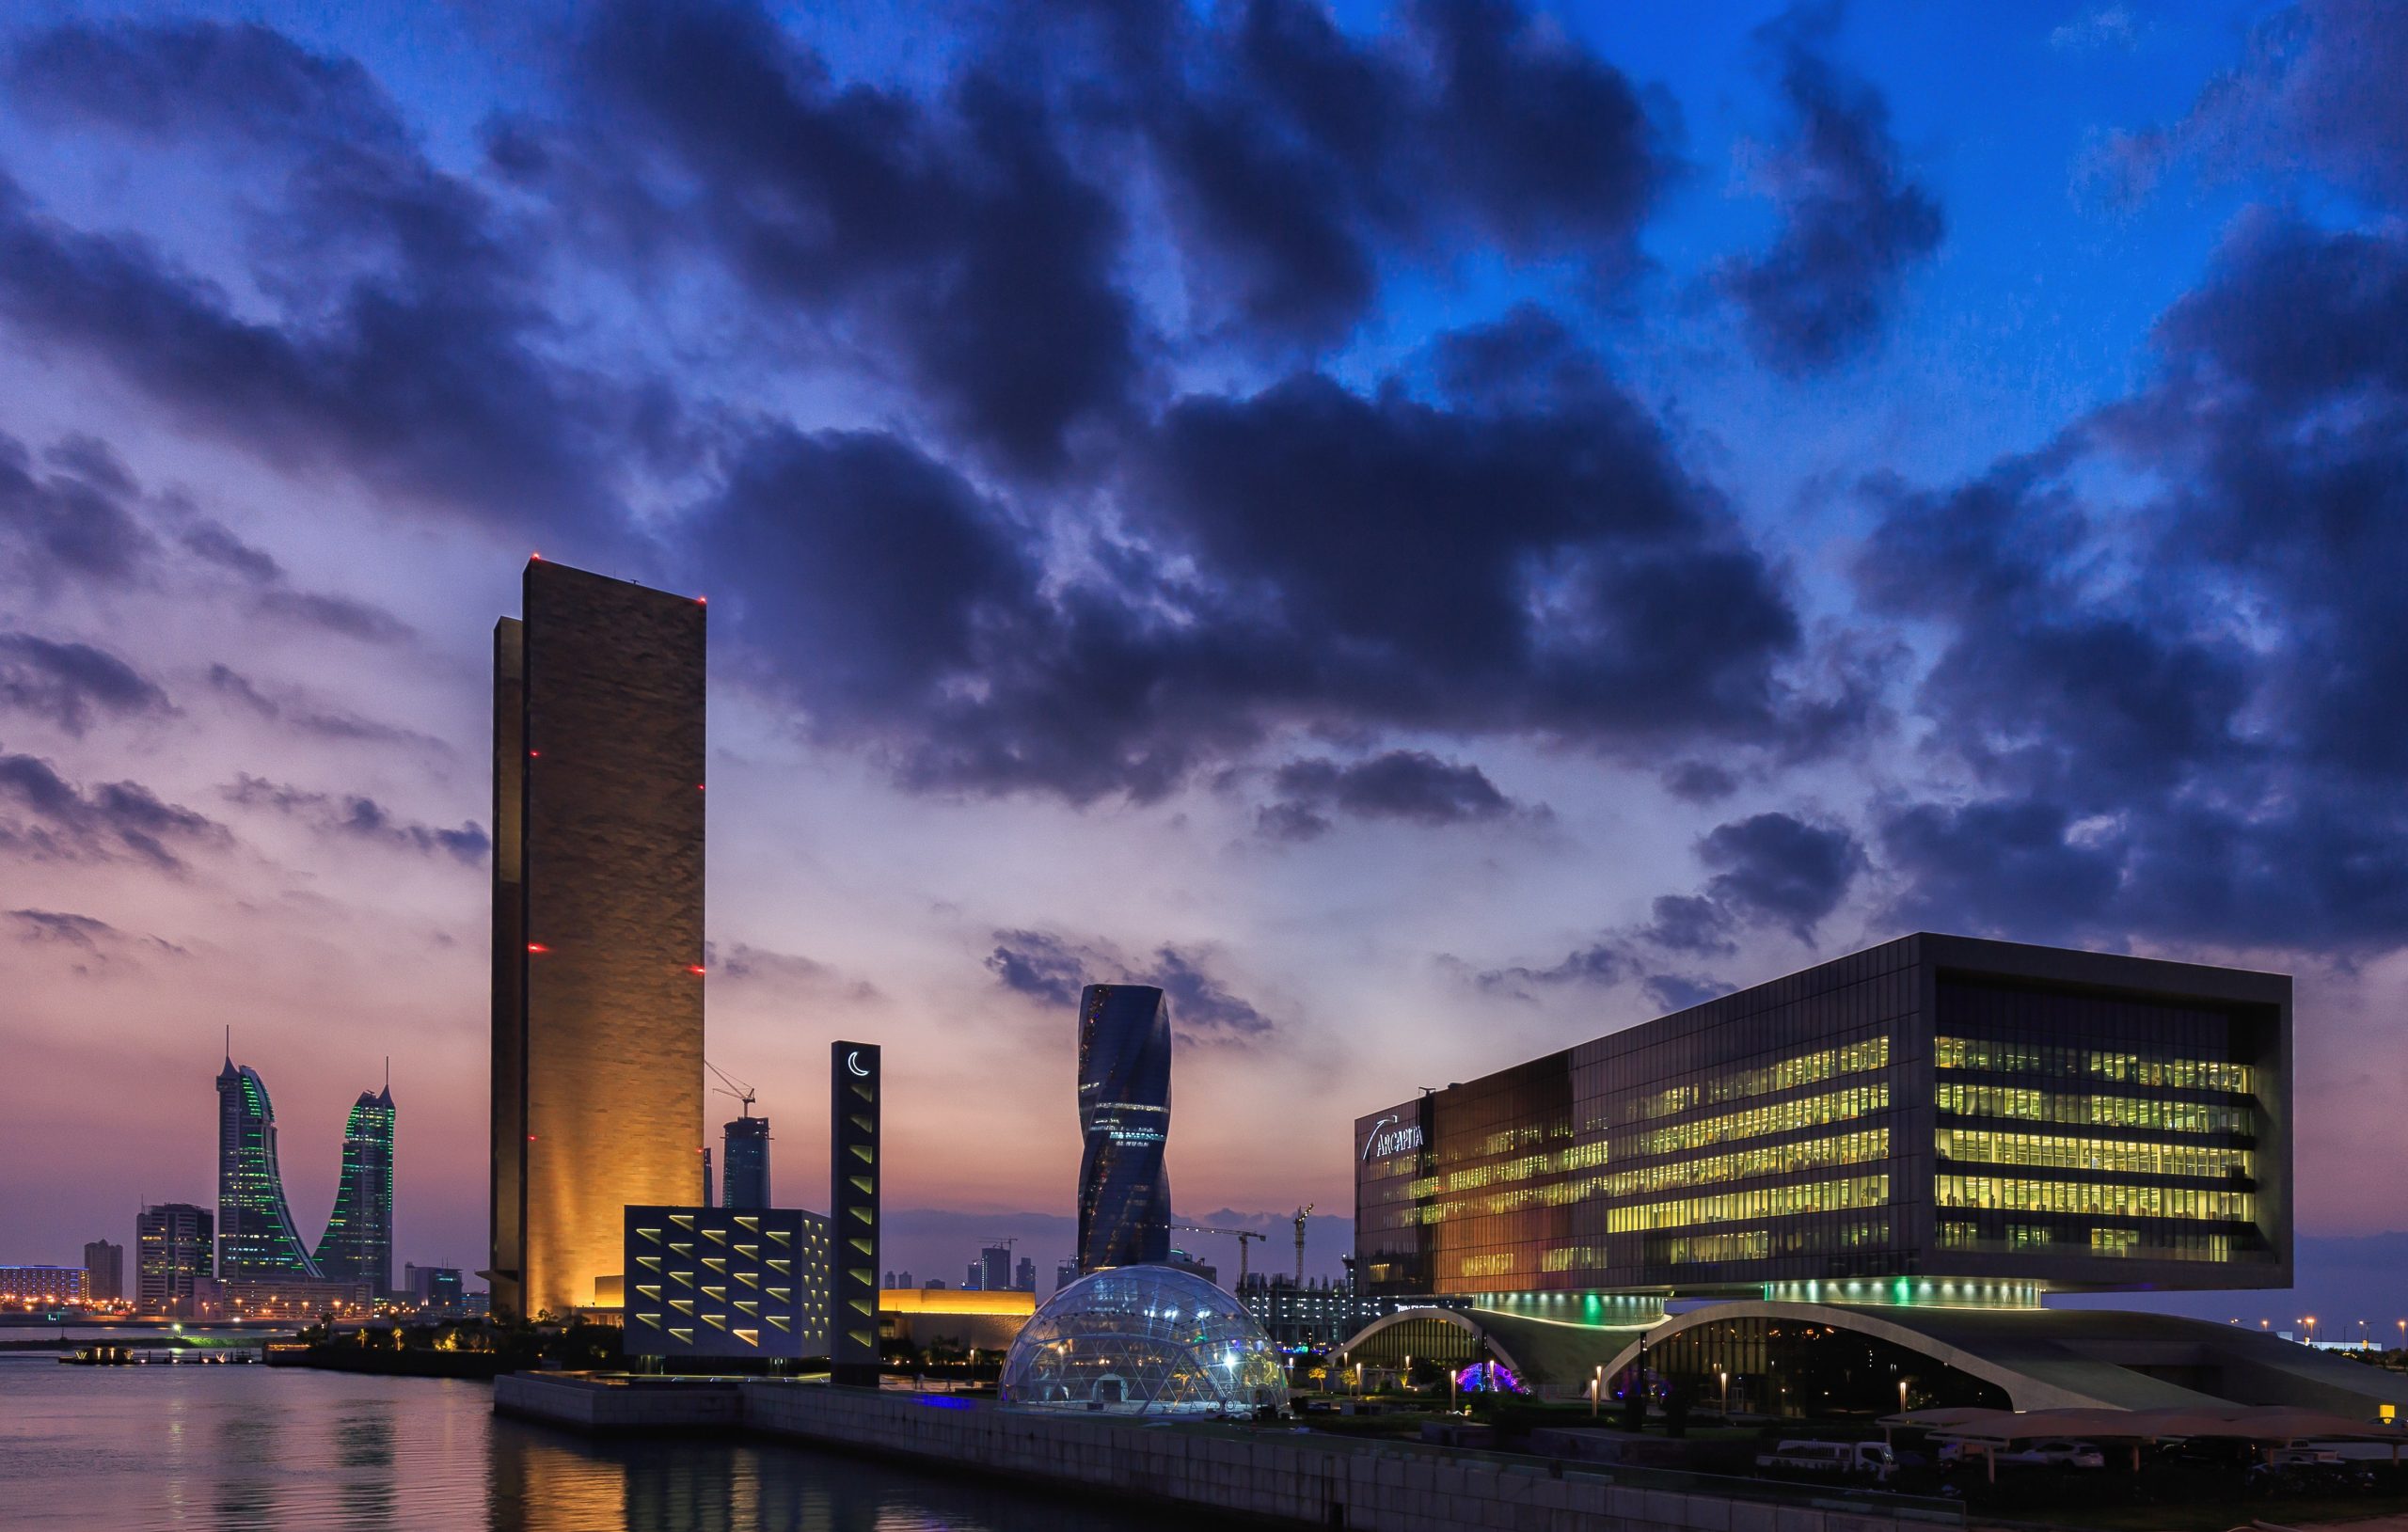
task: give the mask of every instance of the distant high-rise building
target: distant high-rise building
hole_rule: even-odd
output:
[[[285,1276],[316,1279],[321,1274],[296,1231],[280,1178],[273,1107],[260,1076],[252,1067],[235,1066],[229,1055],[216,1081],[220,1126],[216,1276],[223,1282]]]
[[[1009,1246],[991,1245],[982,1248],[976,1269],[978,1274],[975,1286],[986,1291],[1006,1291],[1012,1288],[1012,1255]]]
[[[1022,1257],[1019,1259],[1014,1275],[1013,1287],[1019,1291],[1035,1292],[1037,1283],[1037,1268],[1033,1257]]]
[[[909,1289],[915,1287],[911,1273],[906,1270],[899,1273],[895,1285],[898,1288]]]
[[[1080,1278],[1081,1272],[1078,1261],[1073,1258],[1059,1261],[1056,1267],[1054,1291],[1058,1291]]]
[[[968,1264],[963,1287],[964,1290],[985,1290],[985,1270],[983,1260],[974,1260]]]
[[[465,1302],[465,1291],[461,1269],[445,1266],[423,1266],[404,1263],[402,1292],[420,1306],[433,1308],[462,1307]]]
[[[1151,987],[1094,985],[1083,991],[1078,1046],[1078,1102],[1084,1146],[1079,1187],[1079,1260],[1082,1272],[1110,1267],[1164,1262],[1168,1256],[1169,1197],[1164,1154],[1169,1118],[1171,1041],[1164,993]]]
[[[724,1206],[729,1208],[770,1208],[769,1120],[748,1113],[724,1124],[724,1161],[723,1164]]]
[[[705,608],[699,602],[538,560],[523,572],[523,616],[496,625],[491,1248],[488,1276],[496,1314],[562,1313],[597,1303],[597,1279],[622,1275],[624,1209],[630,1205],[694,1206],[702,1201],[704,1172],[703,950],[705,728]]]
[[[189,1204],[172,1203],[145,1208],[137,1217],[135,1233],[136,1297],[140,1312],[150,1315],[186,1318],[191,1312],[197,1283],[214,1285],[212,1271],[214,1222],[209,1209]]]
[[[87,1274],[86,1289],[87,1301],[98,1303],[120,1302],[124,1296],[122,1246],[103,1240],[87,1242],[84,1248],[84,1264]]]
[[[395,1111],[388,1082],[380,1093],[361,1093],[347,1116],[335,1205],[313,1258],[322,1274],[330,1281],[370,1284],[372,1293],[382,1295],[391,1290]]]

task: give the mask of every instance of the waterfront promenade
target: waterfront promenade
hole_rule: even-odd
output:
[[[626,1382],[562,1375],[515,1374],[496,1380],[496,1411],[593,1433],[732,1429],[1165,1507],[1358,1532],[1862,1532],[1964,1524],[1961,1510],[1947,1504],[1739,1483],[1704,1489],[1701,1478],[1639,1470],[1595,1469],[1409,1443],[1358,1441],[1307,1430],[1015,1410],[961,1396],[845,1389],[800,1382]]]

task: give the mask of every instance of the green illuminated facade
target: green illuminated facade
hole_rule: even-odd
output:
[[[226,1281],[283,1277],[317,1278],[322,1274],[296,1232],[280,1178],[273,1107],[260,1076],[249,1066],[235,1066],[229,1057],[215,1082],[220,1106],[220,1152],[216,1276]]]
[[[361,1093],[347,1117],[336,1203],[312,1258],[328,1280],[369,1283],[377,1295],[391,1291],[391,1270],[395,1112],[388,1087],[379,1093]]]
[[[2283,976],[1920,933],[1357,1119],[1357,1269],[1372,1291],[1471,1296],[1581,1319],[1580,1303],[1603,1293],[1816,1293],[1832,1302],[2022,1303],[2047,1288],[2289,1287],[2290,1280],[2289,979]]]

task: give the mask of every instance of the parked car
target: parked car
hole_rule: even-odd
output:
[[[2095,1444],[2063,1439],[2039,1439],[2023,1447],[1999,1453],[1997,1461],[2000,1465],[2067,1467],[2078,1469],[2102,1469],[2105,1465],[2105,1455]]]
[[[1889,1447],[1881,1443],[1857,1442],[1832,1442],[1797,1439],[1781,1441],[1774,1450],[1757,1455],[1755,1462],[1758,1469],[1836,1477],[1870,1477],[1885,1482],[1896,1469],[1896,1461]]]

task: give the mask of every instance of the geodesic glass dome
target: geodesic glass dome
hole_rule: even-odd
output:
[[[1101,1270],[1066,1287],[1037,1311],[1016,1338],[1002,1371],[1001,1398],[1009,1405],[1125,1414],[1249,1414],[1259,1408],[1284,1409],[1289,1398],[1280,1356],[1261,1329],[1232,1295],[1193,1274],[1164,1266],[1142,1265]]]

